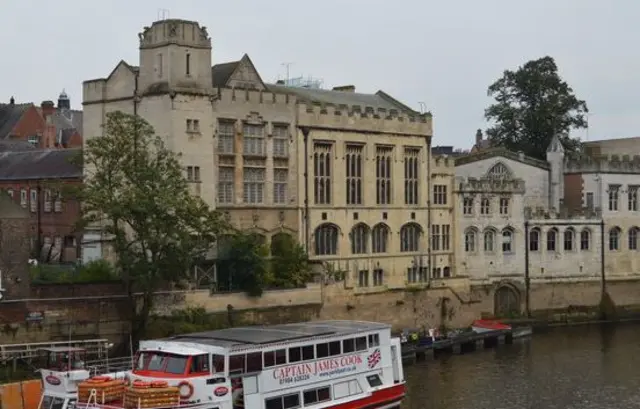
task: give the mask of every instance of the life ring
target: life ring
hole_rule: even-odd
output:
[[[183,400],[189,399],[193,394],[194,393],[194,389],[192,384],[186,381],[183,381],[178,384],[178,386],[180,393],[180,398]],[[187,393],[183,393],[183,387],[187,387]]]

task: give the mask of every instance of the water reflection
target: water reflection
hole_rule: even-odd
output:
[[[467,355],[446,357],[406,367],[409,394],[402,409],[615,409],[640,408],[640,325],[629,324],[620,326],[600,326],[561,328],[535,335],[531,340],[520,340],[513,344],[496,349],[475,352]]]

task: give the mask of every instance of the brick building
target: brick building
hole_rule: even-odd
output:
[[[35,145],[44,137],[47,130],[45,120],[38,109],[34,104],[30,103],[17,104],[12,96],[9,103],[0,103],[0,140],[14,142],[19,141],[28,142]]]
[[[31,230],[31,221],[28,212],[15,203],[4,193],[0,192],[0,293],[1,299],[8,299],[23,298],[29,294],[29,268],[28,264],[29,254],[29,242]]]
[[[59,262],[75,262],[79,254],[80,237],[76,230],[76,224],[80,215],[80,204],[76,201],[62,196],[66,185],[81,183],[82,177],[82,166],[73,162],[73,158],[81,152],[77,149],[56,149],[42,150],[34,149],[17,152],[0,152],[0,189],[4,190],[16,203],[30,214],[30,251],[44,261]]]
[[[55,147],[62,148],[82,148],[82,111],[71,109],[70,100],[64,89],[58,99],[56,107],[53,101],[48,100],[42,102],[39,110],[46,123],[47,129],[47,140],[43,148]]]

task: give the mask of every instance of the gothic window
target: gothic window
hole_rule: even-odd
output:
[[[288,157],[289,134],[289,128],[285,125],[274,125],[272,133],[273,141],[273,156],[275,157],[284,158]]]
[[[319,143],[314,145],[314,196],[315,204],[331,204],[332,192],[331,186],[332,164],[331,158],[332,150],[332,144],[321,144]]]
[[[464,197],[466,198],[463,198],[463,214],[466,215],[472,215],[473,213],[473,208],[474,202],[473,198],[468,197]]]
[[[419,202],[419,183],[420,179],[419,170],[419,161],[420,149],[412,148],[405,148],[404,155],[404,171],[405,193],[405,204],[412,205],[417,205]]]
[[[363,146],[359,145],[347,145],[345,162],[346,166],[346,202],[350,205],[362,205],[362,182],[363,176],[362,172],[363,162]]]
[[[279,169],[274,169],[274,178],[273,201],[276,204],[286,204],[287,194],[288,169],[281,169],[277,168]]]
[[[567,251],[572,251],[574,250],[574,246],[575,232],[572,228],[567,228],[564,232],[564,250]]]
[[[407,223],[401,227],[400,234],[401,243],[400,244],[400,252],[415,252],[419,251],[420,247],[420,242],[422,231],[421,227],[415,223]]]
[[[243,169],[244,173],[243,195],[244,203],[263,203],[264,201],[265,168],[250,167],[246,167]]]
[[[338,248],[338,229],[334,224],[325,223],[316,228],[314,236],[315,240],[315,254],[319,256],[326,255],[336,255]]]
[[[612,251],[616,251],[620,249],[620,235],[621,231],[619,227],[615,226],[616,227],[611,228],[609,232],[609,250]]]
[[[389,147],[380,147],[376,147],[376,203],[379,205],[385,205],[392,204],[392,157],[393,149]]]
[[[476,250],[476,244],[477,238],[476,229],[474,228],[470,228],[465,231],[464,239],[465,237],[465,243],[464,241],[465,248],[465,252],[475,252]]]
[[[638,250],[638,234],[640,230],[638,227],[631,227],[633,228],[629,229],[628,236],[628,249],[631,250]]]
[[[234,154],[235,150],[235,124],[230,121],[220,121],[218,124],[218,143],[217,145],[219,154]]]
[[[447,203],[447,185],[433,185],[433,204],[436,205],[446,205]]]
[[[534,252],[539,251],[540,247],[540,231],[538,228],[534,228],[529,231],[529,251]]]
[[[489,215],[491,210],[490,207],[490,199],[488,198],[482,198],[481,201],[480,208],[481,212],[479,212],[483,215]]]
[[[264,126],[260,125],[256,125],[244,123],[243,128],[243,151],[244,155],[266,156],[266,150],[264,134]]]
[[[631,211],[638,211],[638,189],[639,187],[635,185],[629,185],[628,188],[627,192],[628,198],[628,210]]]
[[[352,254],[364,254],[368,252],[369,230],[366,225],[361,223],[353,227],[350,234],[351,246],[351,250]]]
[[[218,203],[224,204],[228,204],[233,203],[234,199],[234,175],[235,169],[232,167],[220,167],[218,171]]]
[[[431,227],[431,249],[435,251],[441,250],[440,249],[440,240],[441,236],[440,225],[436,225],[432,224]]]
[[[548,231],[547,232],[547,251],[553,252],[557,250],[557,231],[554,227]]]
[[[490,229],[485,230],[483,239],[484,241],[484,251],[487,252],[494,252],[495,248],[495,232],[493,229],[489,228]]]
[[[609,185],[608,190],[608,203],[609,211],[618,211],[619,203],[619,191],[620,186],[618,185]]]
[[[502,232],[502,249],[503,253],[512,253],[514,248],[514,232],[513,230],[509,228],[505,228]]]
[[[501,215],[508,215],[509,213],[509,198],[500,198],[499,201],[499,211]]]
[[[495,165],[488,171],[487,176],[491,178],[507,178],[511,177],[511,172],[506,165],[501,162],[500,162]]]
[[[377,224],[372,230],[372,253],[386,253],[388,250],[389,228],[384,224]]]
[[[590,248],[590,238],[591,234],[589,229],[583,229],[580,234],[580,246],[581,250],[589,250]]]

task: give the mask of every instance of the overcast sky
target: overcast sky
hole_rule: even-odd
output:
[[[81,109],[81,84],[84,80],[107,76],[120,59],[138,65],[138,32],[158,18],[160,9],[168,9],[169,17],[196,20],[207,27],[213,42],[213,64],[235,60],[248,53],[265,81],[271,82],[286,75],[284,64],[291,61],[290,76],[312,76],[323,80],[325,87],[353,84],[359,92],[374,92],[381,89],[416,109],[423,103],[434,114],[434,145],[454,145],[461,148],[471,147],[476,128],[486,128],[482,111],[490,103],[485,90],[506,69],[514,69],[528,60],[548,55],[555,58],[562,76],[574,89],[578,97],[586,100],[591,113],[589,132],[575,132],[579,137],[593,139],[640,136],[640,52],[637,47],[640,36],[640,2],[632,0],[545,0],[529,1],[495,0],[438,1],[326,0],[314,2],[301,0],[97,0],[2,0],[0,8],[0,34],[3,56],[0,66],[0,100],[7,101],[13,94],[18,102],[40,102],[46,99],[55,100],[62,89],[66,89],[74,108]]]

